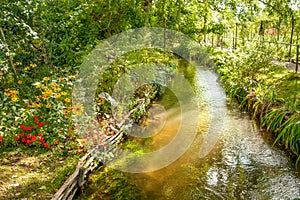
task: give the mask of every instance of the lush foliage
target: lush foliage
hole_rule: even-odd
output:
[[[84,116],[84,109],[81,104],[72,106],[72,89],[81,63],[89,52],[102,40],[126,30],[146,26],[163,27],[182,32],[203,44],[227,48],[239,48],[245,51],[231,55],[223,54],[218,55],[218,70],[228,94],[239,101],[244,109],[252,111],[254,117],[259,119],[262,125],[276,133],[277,141],[281,141],[285,147],[295,154],[299,156],[299,100],[298,75],[286,71],[269,64],[273,60],[296,59],[296,47],[288,45],[298,43],[300,24],[299,2],[291,0],[229,0],[225,1],[209,0],[172,0],[125,0],[121,1],[111,0],[34,0],[30,1],[10,0],[2,0],[0,4],[0,125],[0,148],[16,148],[33,149],[42,152],[50,151],[61,154],[80,154],[85,151],[83,141],[79,139],[77,128],[72,120],[72,116]],[[102,132],[112,136],[115,132],[110,127],[116,125],[111,120],[111,103],[106,99],[97,95],[105,92],[111,95],[112,89],[121,75],[141,63],[163,63],[175,68],[178,63],[174,55],[151,49],[132,52],[113,62],[103,74],[95,98],[97,115]],[[129,109],[137,108],[140,98],[146,99],[143,107],[130,114],[136,123],[146,113],[147,105],[164,89],[154,84],[144,84],[134,81],[138,88],[132,96]],[[269,35],[271,27],[275,30]],[[280,42],[285,44],[271,43]]]
[[[300,157],[299,147],[300,143],[299,127],[300,115],[299,111],[300,105],[300,90],[297,80],[300,76],[291,71],[282,68],[282,67],[272,64],[273,58],[269,52],[263,51],[248,51],[233,54],[221,52],[216,52],[213,58],[215,59],[218,71],[224,84],[224,87],[228,95],[237,100],[240,104],[242,109],[248,110],[252,115],[254,119],[258,120],[261,126],[275,133],[277,137],[275,143],[280,142],[289,151],[298,157],[298,162]],[[260,49],[256,47],[255,49]]]

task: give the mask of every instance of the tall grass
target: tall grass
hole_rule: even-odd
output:
[[[299,90],[295,91],[295,89],[290,83],[291,79],[285,77],[290,77],[291,73],[287,71],[285,76],[282,69],[271,64],[272,58],[270,52],[252,52],[248,51],[247,53],[243,52],[232,53],[216,52],[212,53],[212,58],[215,62],[217,70],[223,83],[227,95],[238,102],[241,108],[249,112],[262,128],[275,134],[276,138],[274,142],[274,145],[278,143],[282,144],[286,150],[297,157],[296,166],[300,160],[300,116],[297,96],[300,92]],[[293,97],[289,97],[289,91],[293,91]],[[276,76],[280,76],[280,79],[275,79]],[[280,92],[284,90],[284,93]],[[297,77],[292,74],[292,76]]]

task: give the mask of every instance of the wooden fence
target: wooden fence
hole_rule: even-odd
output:
[[[130,119],[130,115],[141,107],[146,107],[146,99],[150,94],[156,92],[152,91],[146,94],[144,98],[139,99],[140,103],[128,113],[120,123],[119,122],[116,128],[109,124],[111,130],[112,130],[116,133],[111,136],[103,135],[104,139],[101,145],[96,146],[93,148],[85,155],[80,159],[76,168],[74,172],[64,183],[61,187],[54,195],[51,200],[72,200],[77,192],[83,185],[87,180],[88,177],[97,167],[102,165],[110,159],[110,154],[114,154],[118,153],[116,148],[123,138],[125,126],[125,122]]]
[[[274,41],[258,39],[254,39],[248,40],[250,39],[244,39],[244,41],[255,41],[260,43],[273,44],[285,46],[286,50],[287,53],[288,51],[289,57],[285,61],[289,62],[295,66],[294,69],[297,73],[299,70],[299,64],[300,66],[299,59],[299,53],[300,55],[299,47],[299,43],[295,44],[284,42]],[[238,48],[237,45],[238,43],[242,43],[243,39],[238,37],[229,37],[219,36],[219,40],[215,42],[215,38],[213,33],[210,38],[209,36],[206,41],[206,45],[213,47],[213,48],[218,46],[219,47],[222,49],[225,43],[229,44],[231,40],[232,41],[232,45],[229,45],[229,46],[232,51]],[[293,61],[291,52],[292,48],[296,48],[292,50],[295,52],[296,56],[294,60]]]
[[[120,142],[123,136],[123,131],[119,130],[117,134],[106,138],[102,145],[97,146],[92,149],[85,155],[80,159],[74,172],[64,183],[61,187],[55,194],[51,200],[69,200],[73,199],[76,193],[83,185],[86,181],[89,175],[99,166],[104,165],[104,160],[108,160],[109,157],[104,158],[105,152],[109,152],[113,153],[116,148],[116,144]],[[102,156],[99,156],[99,152],[104,153]]]

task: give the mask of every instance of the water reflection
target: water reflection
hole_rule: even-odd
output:
[[[200,118],[203,120],[199,128],[199,132],[192,146],[182,157],[172,164],[160,170],[154,172],[142,174],[130,174],[134,181],[147,195],[149,199],[173,199],[171,200],[181,199],[191,200],[206,199],[292,199],[300,197],[300,180],[292,165],[289,161],[287,156],[280,150],[272,148],[253,124],[248,115],[240,112],[236,106],[228,105],[224,104],[222,109],[226,109],[226,115],[222,116],[224,121],[222,129],[222,135],[212,151],[205,158],[199,158],[198,153],[209,127],[214,125],[209,118],[209,110],[203,109]],[[169,141],[165,141],[172,137],[174,133],[173,128],[176,128],[176,116],[183,113],[174,112],[174,108],[169,108],[166,112],[170,112],[173,120],[173,126],[171,119],[168,123],[170,128],[162,129],[160,134],[156,135],[150,144],[150,148],[158,148]]]

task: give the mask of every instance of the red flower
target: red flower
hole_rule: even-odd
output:
[[[36,136],[34,134],[31,139],[32,142],[36,140]]]
[[[43,126],[44,126],[45,123],[44,122],[40,122],[37,127],[39,129]]]
[[[44,147],[50,149],[50,146],[46,143],[44,143]]]
[[[34,119],[38,119],[38,115],[37,117],[35,114]]]
[[[37,124],[40,122],[38,121],[40,120],[36,119],[33,121]]]
[[[24,138],[22,138],[22,142],[25,143],[26,141],[26,139]]]
[[[58,141],[54,141],[54,145],[58,145],[60,143]]]
[[[27,140],[26,143],[27,144],[29,145],[31,142],[30,140]]]
[[[0,141],[2,141],[3,137],[1,135],[0,137]]]
[[[39,144],[40,144],[44,143],[44,139],[41,137],[39,140]]]
[[[18,135],[21,137],[25,136],[24,135],[24,132],[23,132]]]
[[[21,123],[20,128],[26,131],[27,130],[31,131],[34,127],[35,126],[26,127],[23,123],[22,125]]]
[[[16,137],[15,140],[17,141],[21,138],[18,137]]]
[[[40,133],[39,132],[38,136],[42,137],[42,134]]]
[[[31,135],[29,134],[27,134],[27,138],[31,138]]]

